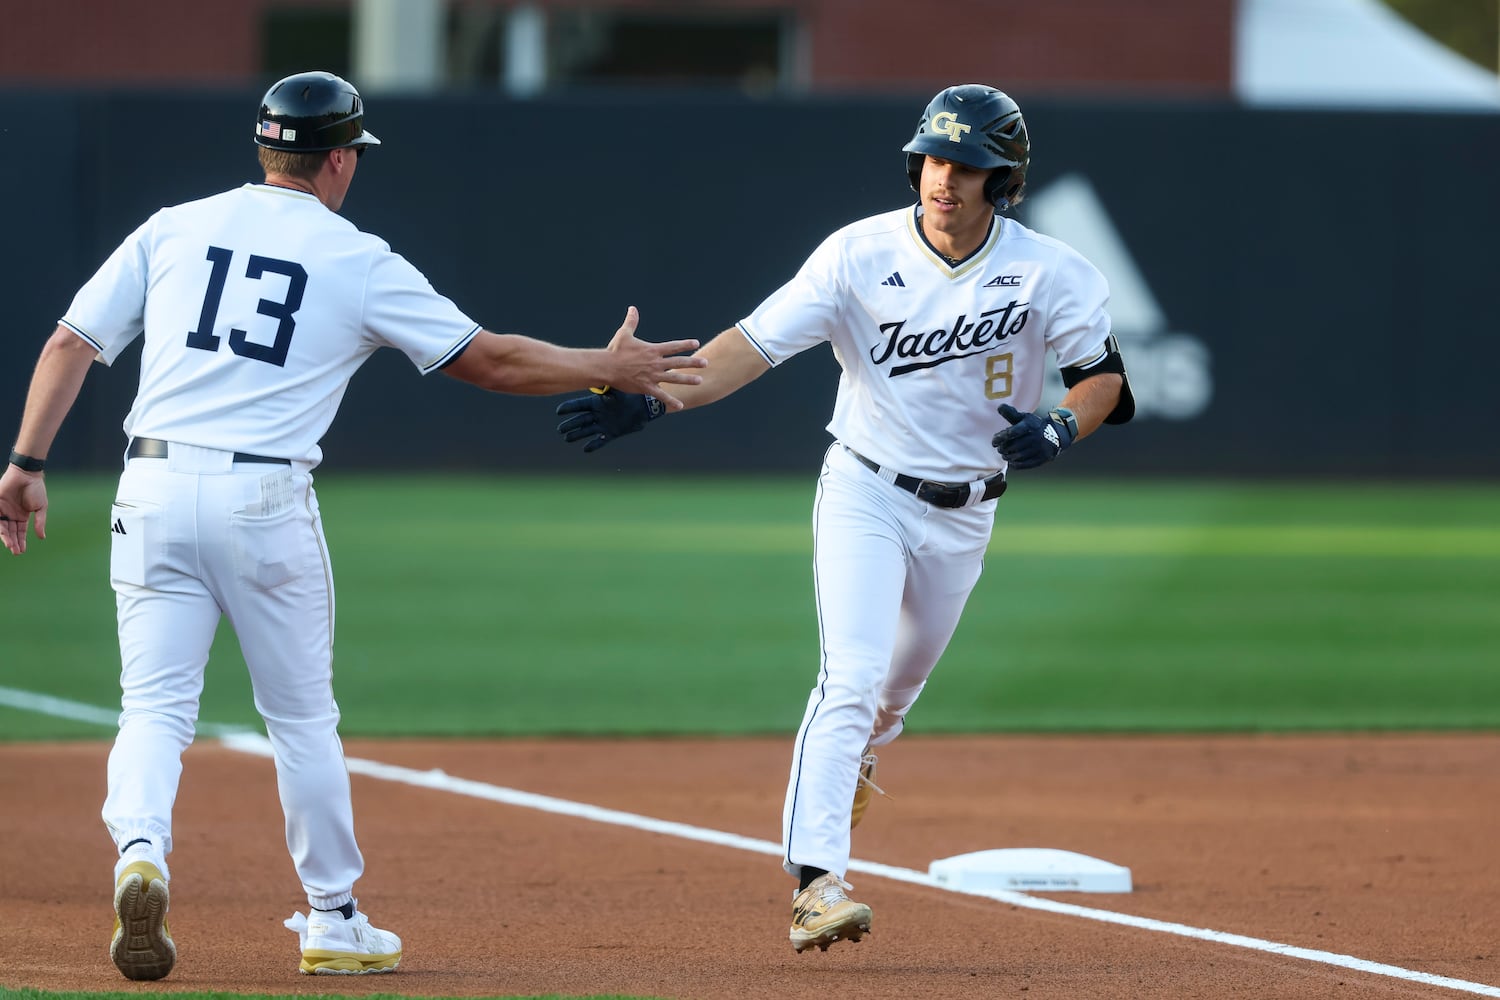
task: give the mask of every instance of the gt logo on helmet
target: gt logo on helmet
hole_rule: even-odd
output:
[[[912,139],[902,149],[906,156],[907,175],[913,191],[920,191],[919,184],[923,164],[927,157],[948,160],[990,172],[985,182],[984,195],[999,211],[1015,207],[1022,199],[1029,162],[1030,141],[1019,107],[1009,96],[991,86],[963,83],[938,92],[924,110]]]
[[[950,112],[942,112],[932,116],[931,125],[933,132],[942,135],[946,135],[951,142],[960,142],[963,133],[971,132],[970,126],[958,122],[956,113]]]

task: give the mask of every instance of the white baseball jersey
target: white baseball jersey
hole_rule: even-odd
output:
[[[1062,366],[1086,367],[1104,358],[1109,331],[1106,282],[1097,269],[1065,244],[997,216],[983,245],[966,260],[951,265],[923,239],[918,206],[874,216],[841,228],[820,245],[796,275],[739,323],[740,330],[771,365],[828,340],[843,370],[829,428],[839,442],[829,449],[819,480],[814,509],[814,579],[820,640],[819,671],[796,739],[783,814],[784,868],[795,874],[805,867],[844,874],[850,858],[850,807],[864,750],[894,741],[959,623],[960,614],[981,575],[998,503],[971,489],[969,503],[957,508],[934,507],[858,461],[844,446],[894,472],[947,483],[976,483],[1005,465],[990,441],[1008,423],[996,411],[1002,401],[1028,412],[1040,404],[1049,349]]]
[[[1042,397],[1048,348],[1061,366],[1087,366],[1103,357],[1110,326],[1105,306],[1109,292],[1104,277],[1092,264],[1064,243],[997,216],[985,243],[966,260],[951,266],[919,234],[918,208],[907,208],[860,220],[835,232],[818,247],[796,275],[738,324],[741,331],[772,366],[823,341],[829,341],[842,370],[834,413],[827,430],[851,448],[883,465],[920,478],[963,483],[990,476],[1005,464],[991,444],[992,435],[1009,425],[996,412],[1003,401],[1025,412],[1035,409]]]
[[[121,652],[119,732],[111,752],[103,817],[118,849],[144,842],[161,863],[172,849],[172,816],[185,748],[192,742],[208,655],[222,617],[232,621],[274,753],[288,849],[311,906],[329,910],[350,902],[364,863],[355,835],[348,775],[337,730],[340,713],[332,692],[333,576],[311,471],[322,457],[318,443],[333,419],[353,373],[380,346],[401,349],[423,373],[435,371],[469,345],[479,327],[387,244],[358,230],[310,194],[265,183],[158,211],[127,238],[77,294],[61,321],[112,363],[135,337],[144,335],[139,391],[123,426],[128,435],[167,443],[127,459],[110,512],[111,583],[115,591]]]
[[[158,211],[125,240],[77,294],[61,321],[98,349],[100,360],[108,365],[144,331],[139,392],[123,426],[129,436],[319,463],[320,441],[334,417],[353,373],[379,346],[397,347],[425,374],[438,369],[459,354],[480,328],[380,238],[361,232],[308,193],[265,184],[247,184],[238,189]]]

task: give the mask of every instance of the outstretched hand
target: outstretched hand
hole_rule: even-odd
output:
[[[12,554],[20,555],[26,550],[28,529],[32,514],[35,513],[35,529],[38,538],[45,538],[46,519],[48,503],[44,478],[39,474],[28,473],[8,463],[0,480],[0,540]]]
[[[1034,412],[1021,412],[1006,402],[998,407],[998,413],[1012,425],[994,434],[992,444],[1012,468],[1027,469],[1037,467],[1053,460],[1074,441],[1073,433],[1065,423]]]
[[[607,349],[612,355],[618,370],[609,380],[605,388],[613,387],[624,393],[644,394],[657,400],[669,410],[681,410],[684,404],[669,392],[661,387],[660,383],[694,385],[702,383],[702,377],[682,369],[694,369],[707,367],[707,359],[688,356],[700,346],[699,341],[690,339],[659,343],[640,341],[634,336],[639,320],[638,309],[629,305],[624,321],[610,341]]]

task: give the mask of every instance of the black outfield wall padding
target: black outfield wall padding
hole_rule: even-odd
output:
[[[1468,478],[1500,476],[1500,450],[1490,432],[1500,223],[1500,115],[1246,110],[1229,104],[1107,105],[1023,100],[1034,147],[1029,187],[1019,218],[1082,249],[1111,279],[1112,313],[1141,407],[1136,423],[1104,430],[1056,471],[1185,476]],[[363,160],[342,214],[385,239],[484,326],[576,345],[602,345],[634,303],[645,339],[712,338],[793,274],[822,237],[847,221],[912,202],[901,153],[925,98],[779,100],[663,93],[582,95],[515,102],[488,95],[372,99],[366,123],[384,142]],[[157,208],[260,179],[250,131],[258,95],[0,91],[0,179],[12,197],[0,250],[7,321],[0,333],[0,426],[14,429],[37,352],[77,288],[130,230]],[[827,347],[807,352],[718,405],[668,419],[587,458],[554,434],[556,398],[495,397],[441,376],[419,377],[402,356],[382,350],[356,376],[325,446],[325,470],[422,468],[524,471],[813,472],[824,450],[837,370]],[[120,424],[134,394],[137,350],[92,374],[50,457],[57,468],[116,468],[125,443]]]

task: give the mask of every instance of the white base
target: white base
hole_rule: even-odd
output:
[[[969,891],[1008,890],[1017,891],[1132,892],[1131,872],[1128,868],[1085,855],[1064,850],[1040,848],[1012,848],[980,851],[932,861],[928,872],[938,883]]]

